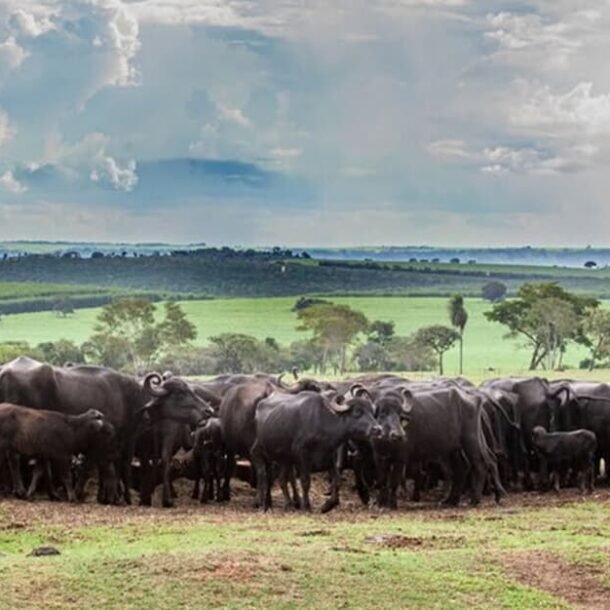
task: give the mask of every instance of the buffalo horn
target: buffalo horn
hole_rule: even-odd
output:
[[[147,375],[144,380],[144,389],[152,395],[156,397],[162,397],[168,395],[169,391],[162,387],[163,378],[159,374],[155,372]]]
[[[341,402],[339,402],[339,398],[340,397],[336,396],[328,402],[332,410],[337,413],[343,413],[349,411],[350,405],[344,400]]]
[[[369,390],[360,383],[354,383],[350,388],[349,393],[354,397],[360,397],[364,395],[368,397],[371,402],[374,402],[373,398]]]

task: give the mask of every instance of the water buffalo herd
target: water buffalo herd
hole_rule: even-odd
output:
[[[367,375],[331,382],[295,376],[291,384],[281,375],[221,375],[207,381],[192,381],[170,374],[150,373],[141,379],[109,369],[85,365],[57,367],[23,357],[0,366],[0,488],[4,494],[30,499],[39,491],[54,499],[83,500],[87,482],[96,474],[98,502],[129,505],[136,490],[141,505],[151,505],[155,486],[162,485],[162,505],[172,507],[176,493],[172,482],[182,477],[194,481],[193,496],[202,502],[231,500],[231,480],[237,475],[252,483],[254,504],[264,511],[271,507],[273,483],[279,481],[285,508],[311,510],[310,490],[312,473],[327,473],[328,492],[321,509],[324,513],[339,505],[341,483],[349,473],[362,503],[395,509],[399,504],[399,489],[410,490],[412,500],[417,501],[423,491],[442,485],[443,504],[458,505],[465,492],[475,506],[487,492],[498,501],[510,490],[577,484],[591,491],[595,478],[607,479],[610,454],[610,388],[608,384],[568,380],[550,381],[537,377],[492,379],[476,387],[464,378],[413,381],[391,374]]]

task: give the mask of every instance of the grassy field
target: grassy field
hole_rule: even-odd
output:
[[[604,490],[585,500],[570,492],[543,497],[536,494],[511,496],[501,508],[490,504],[478,509],[439,510],[431,503],[389,514],[348,504],[328,515],[296,515],[277,510],[262,516],[248,507],[199,507],[186,499],[176,510],[64,505],[5,501],[0,506],[0,581],[2,588],[0,608],[17,609],[59,608],[64,609],[97,608],[128,610],[178,608],[281,608],[520,609],[606,608],[610,593],[610,494]],[[28,557],[32,549],[49,544],[60,551],[60,556]]]
[[[224,332],[236,332],[250,334],[262,339],[271,336],[284,345],[307,335],[296,330],[296,315],[291,311],[295,298],[273,298],[269,299],[224,299],[201,301],[185,301],[182,305],[189,318],[197,325],[198,343],[204,344],[208,337]],[[501,325],[488,322],[482,314],[490,308],[489,303],[476,299],[466,299],[469,319],[465,334],[465,373],[475,375],[486,372],[492,375],[522,371],[527,367],[529,354],[519,341],[504,339],[505,329]],[[332,297],[334,302],[347,304],[365,313],[369,319],[394,320],[397,334],[409,334],[422,326],[439,323],[447,325],[447,299],[434,297]],[[66,338],[81,343],[90,336],[99,309],[81,309],[71,316],[62,319],[52,312],[46,312],[5,316],[0,323],[0,341],[27,341],[33,345],[41,342]],[[587,352],[578,346],[570,346],[564,362],[570,368],[576,368]],[[446,354],[446,374],[457,373],[457,348]]]

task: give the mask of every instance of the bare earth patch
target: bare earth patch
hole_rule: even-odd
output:
[[[418,548],[449,549],[458,547],[465,542],[465,538],[461,536],[438,536],[434,535],[425,537],[413,536],[406,536],[401,534],[389,533],[383,533],[365,537],[365,542],[382,546],[386,548],[396,549],[405,548],[409,549]]]
[[[144,576],[166,579],[204,581],[211,580],[223,580],[241,583],[252,581],[266,573],[282,570],[282,566],[271,559],[260,555],[245,553],[210,553],[212,554],[194,555],[182,554],[178,555],[166,554],[158,554],[139,559],[119,560],[113,560],[105,562],[111,567],[135,573],[140,573]]]
[[[603,586],[600,579],[605,573],[601,566],[589,565],[585,566],[567,562],[547,551],[525,551],[516,553],[503,554],[500,560],[503,567],[508,575],[522,583],[534,588],[539,589],[561,598],[578,608],[589,610],[607,610],[610,606],[610,589]]]

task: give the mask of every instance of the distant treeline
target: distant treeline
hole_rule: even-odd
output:
[[[191,250],[175,250],[168,254],[136,257],[128,256],[100,256],[94,257],[31,255],[0,260],[0,279],[15,282],[52,282],[83,286],[83,293],[87,287],[128,290],[131,294],[147,291],[154,293],[188,295],[192,298],[219,297],[255,297],[296,296],[306,294],[366,294],[446,296],[458,291],[467,296],[480,296],[482,287],[493,279],[505,283],[510,294],[514,294],[522,283],[534,281],[558,281],[567,289],[600,297],[610,297],[610,275],[604,270],[593,271],[570,269],[502,267],[471,264],[438,265],[434,264],[385,263],[372,261],[316,261],[306,252],[298,252],[277,248],[265,252],[252,250],[234,250],[229,247]],[[104,295],[83,295],[79,308],[90,298],[102,299],[87,303],[103,304]]]

